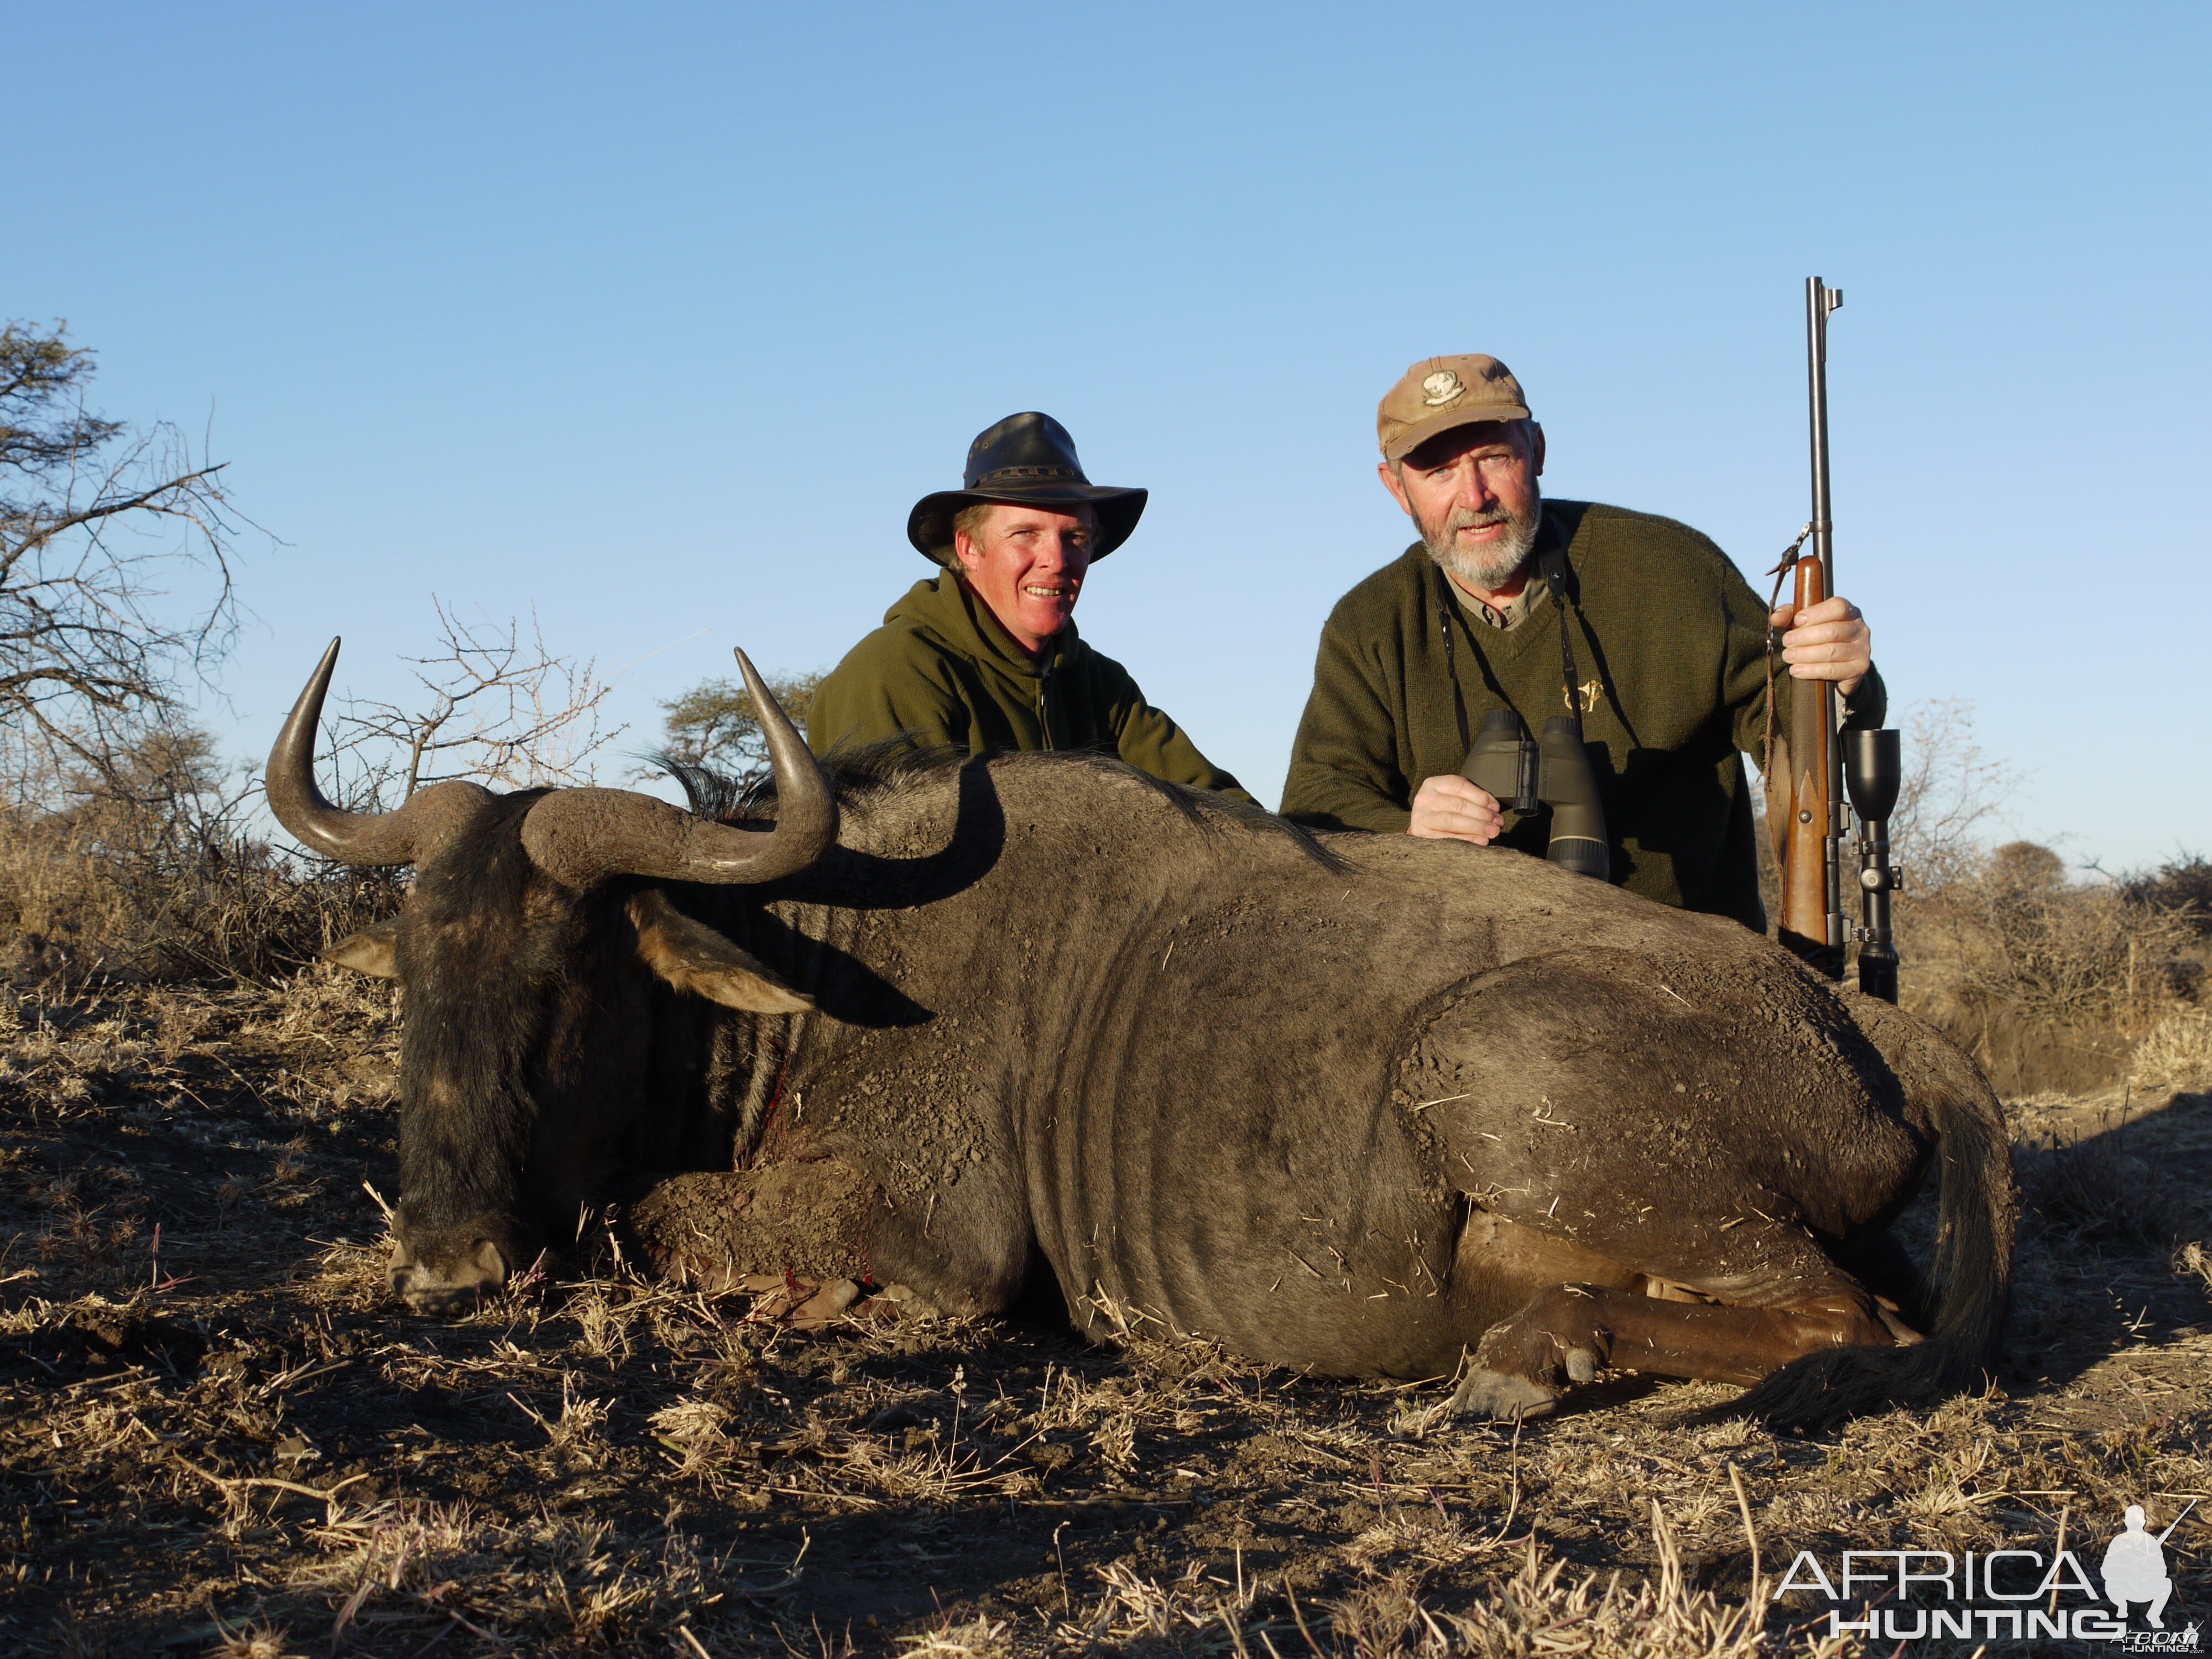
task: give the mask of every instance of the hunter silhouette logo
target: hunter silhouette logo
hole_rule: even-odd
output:
[[[2162,1546],[2197,1501],[2193,1498],[2179,1516],[2154,1538],[2146,1531],[2146,1512],[2141,1505],[2130,1505],[2124,1514],[2124,1528],[2107,1547],[2100,1570],[2106,1596],[2122,1620],[2127,1619],[2130,1603],[2148,1603],[2148,1621],[2154,1629],[2164,1629],[2162,1614],[2174,1588],[2166,1570]],[[2193,1639],[2197,1627],[2191,1624],[2187,1633]]]

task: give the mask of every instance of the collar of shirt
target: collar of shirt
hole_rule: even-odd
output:
[[[1532,569],[1521,592],[1504,606],[1494,606],[1472,596],[1455,582],[1446,577],[1452,593],[1468,618],[1499,631],[1510,631],[1523,623],[1547,591],[1543,578]]]

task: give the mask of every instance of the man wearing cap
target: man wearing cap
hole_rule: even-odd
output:
[[[1297,732],[1281,810],[1314,827],[1398,832],[1545,853],[1544,825],[1534,818],[1508,829],[1496,799],[1457,774],[1488,713],[1510,707],[1536,732],[1548,717],[1577,705],[1602,798],[1616,882],[1659,902],[1731,917],[1763,932],[1753,817],[1741,753],[1765,765],[1767,610],[1714,543],[1679,522],[1609,506],[1541,498],[1545,439],[1514,376],[1495,358],[1474,354],[1417,362],[1380,404],[1381,481],[1414,523],[1421,539],[1341,599],[1322,630],[1313,689]],[[1776,730],[1785,732],[1796,680],[1833,681],[1853,725],[1880,725],[1886,699],[1859,609],[1838,596],[1796,616],[1788,605],[1773,612],[1789,672],[1776,678]],[[1567,685],[1562,659],[1571,654],[1579,684]]]
[[[970,447],[963,488],[926,495],[909,514],[908,537],[916,549],[945,568],[936,578],[917,582],[817,687],[808,714],[808,740],[818,755],[892,738],[970,754],[1057,750],[1104,751],[1155,777],[1251,800],[1232,776],[1211,764],[1170,717],[1148,704],[1127,670],[1079,638],[1071,617],[1090,568],[1127,539],[1146,504],[1146,489],[1091,485],[1082,471],[1071,435],[1050,416],[1031,411],[1010,416],[982,432]]]

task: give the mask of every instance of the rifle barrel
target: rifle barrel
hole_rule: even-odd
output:
[[[2184,1510],[2168,1527],[2158,1535],[2158,1543],[2162,1547],[2180,1522],[2195,1506],[2197,1500],[2192,1497]]]
[[[1835,596],[1826,357],[1826,319],[1842,303],[1842,294],[1815,276],[1806,280],[1812,491],[1812,550],[1821,564],[1823,597]],[[1850,932],[1844,891],[1844,851],[1847,836],[1846,800],[1841,744],[1832,740],[1836,728],[1836,692],[1832,681],[1818,682],[1821,728],[1830,735],[1826,755],[1826,821],[1823,827],[1826,874],[1825,935],[1835,975],[1840,978]]]
[[[1812,492],[1812,552],[1822,562],[1825,592],[1834,593],[1830,456],[1826,363],[1826,342],[1828,315],[1842,303],[1841,291],[1827,289],[1819,276],[1808,277],[1806,284]]]

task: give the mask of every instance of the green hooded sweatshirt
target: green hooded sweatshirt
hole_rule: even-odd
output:
[[[1753,814],[1741,753],[1765,763],[1766,606],[1711,540],[1672,520],[1599,504],[1547,501],[1538,546],[1565,544],[1584,732],[1602,794],[1615,883],[1660,902],[1731,917],[1763,932]],[[1419,783],[1459,769],[1488,712],[1502,705],[1518,712],[1534,735],[1566,706],[1557,596],[1546,593],[1510,631],[1471,624],[1425,546],[1418,544],[1346,593],[1324,625],[1311,693],[1296,739],[1281,807],[1285,816],[1319,829],[1405,832]],[[1878,675],[1869,672],[1848,704],[1856,724],[1879,724],[1887,699]],[[1544,855],[1549,814],[1510,825],[1500,844]],[[1778,666],[1778,730],[1786,732],[1794,681]]]
[[[1232,776],[1211,764],[1170,717],[1149,704],[1127,669],[1081,641],[1071,620],[1037,659],[1020,650],[954,571],[915,584],[886,614],[884,625],[863,638],[818,686],[810,708],[807,739],[817,756],[903,736],[921,748],[945,747],[974,755],[999,751],[1091,750],[1111,754],[1154,777],[1251,800]]]

